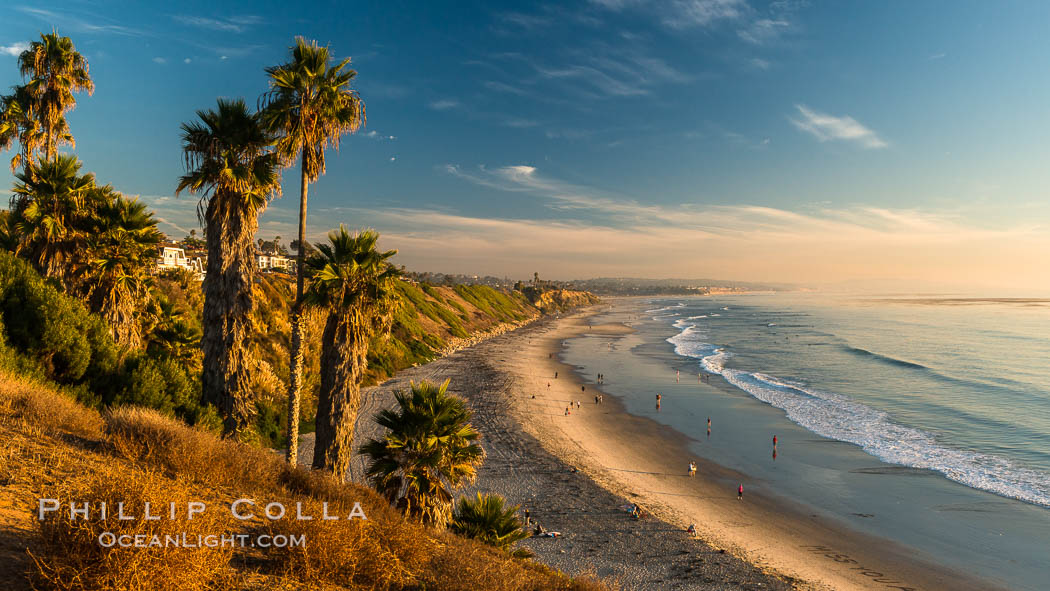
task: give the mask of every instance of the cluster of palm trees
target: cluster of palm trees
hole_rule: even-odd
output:
[[[327,148],[338,148],[341,136],[358,130],[365,122],[365,104],[350,84],[356,75],[347,58],[334,64],[327,48],[298,37],[287,63],[267,68],[270,90],[260,97],[257,111],[252,112],[243,100],[219,99],[216,109],[197,112],[198,120],[182,126],[186,171],[175,192],[189,191],[200,196],[198,214],[205,227],[208,257],[204,286],[202,398],[221,410],[225,434],[235,437],[252,423],[254,408],[250,386],[251,361],[247,344],[251,323],[254,238],[259,216],[272,198],[280,194],[281,169],[298,163],[300,170],[300,198],[295,301],[292,308],[288,418],[288,462],[295,464],[297,457],[303,358],[303,313],[307,305],[321,310],[326,317],[321,346],[321,374],[313,467],[345,476],[353,452],[352,439],[369,344],[375,335],[388,331],[398,302],[394,285],[399,272],[389,261],[396,251],[381,252],[377,246],[378,234],[371,230],[351,235],[343,226],[329,234],[329,243],[317,245],[315,254],[307,261],[306,225],[309,184],[324,174]]]
[[[75,143],[64,115],[76,106],[75,93],[94,89],[86,60],[75,48],[71,40],[54,32],[42,35],[17,57],[24,83],[14,87],[11,94],[0,96],[0,149],[11,149],[16,141],[20,147],[9,162],[16,178],[10,210],[0,213],[0,245],[27,259],[45,276],[53,279],[68,292],[82,298],[94,312],[106,319],[117,342],[129,350],[141,347],[143,340],[142,327],[149,304],[150,267],[161,236],[151,212],[139,201],[125,197],[110,186],[97,183],[93,174],[80,174],[81,162],[73,155],[58,154],[58,145]]]
[[[198,111],[196,119],[181,126],[185,171],[176,188],[199,196],[197,215],[203,226],[208,251],[201,332],[162,295],[153,291],[151,272],[161,234],[145,205],[97,182],[75,156],[58,153],[59,145],[75,145],[65,115],[76,105],[75,93],[94,90],[87,62],[69,39],[54,32],[42,35],[17,59],[25,83],[0,98],[0,150],[20,145],[10,162],[17,179],[9,211],[0,212],[0,246],[18,254],[102,317],[125,350],[143,349],[201,372],[201,399],[220,410],[225,435],[237,437],[252,424],[255,407],[250,385],[255,236],[263,210],[281,191],[281,174],[284,168],[299,164],[300,190],[296,291],[292,312],[288,417],[289,462],[296,463],[303,361],[304,314],[309,307],[324,314],[314,467],[345,478],[355,449],[353,439],[369,345],[377,335],[387,334],[400,303],[397,287],[399,272],[390,259],[397,251],[378,248],[379,234],[372,229],[354,233],[341,226],[312,248],[306,241],[308,186],[325,173],[325,152],[365,123],[365,104],[350,85],[356,75],[347,58],[335,64],[326,48],[298,37],[287,63],[266,69],[270,87],[253,111],[242,99],[219,99],[214,109]],[[424,382],[396,395],[397,406],[375,417],[388,433],[361,446],[358,452],[368,457],[367,480],[408,516],[504,547],[523,537],[518,520],[498,496],[480,496],[453,505],[453,490],[472,480],[485,456],[465,402],[441,387]]]

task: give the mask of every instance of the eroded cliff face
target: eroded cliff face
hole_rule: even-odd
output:
[[[565,311],[582,306],[590,305],[600,303],[601,299],[589,292],[558,289],[543,292],[532,304],[546,314]]]

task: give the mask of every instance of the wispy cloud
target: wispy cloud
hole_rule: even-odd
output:
[[[517,118],[512,118],[504,121],[503,124],[504,126],[514,128],[529,128],[537,126],[538,122],[529,119]]]
[[[177,22],[185,25],[209,30],[227,32],[241,33],[253,26],[260,25],[263,21],[262,17],[251,15],[244,15],[225,18],[213,18],[189,15],[173,15],[171,18]]]
[[[930,55],[927,60],[937,60],[945,58],[948,54],[944,52],[941,52]]]
[[[151,60],[155,63],[160,64],[162,65],[167,63],[166,59],[162,57],[155,57]]]
[[[952,280],[979,275],[997,282],[1050,254],[1050,239],[1044,229],[1035,224],[994,228],[965,223],[954,212],[862,206],[833,208],[828,205],[797,211],[759,205],[643,204],[626,197],[553,178],[531,165],[523,164],[496,168],[447,166],[443,170],[470,183],[536,201],[535,214],[524,218],[488,218],[424,208],[374,208],[327,213],[326,219],[366,219],[381,231],[387,243],[400,249],[399,259],[411,268],[519,276],[533,272],[541,260],[540,272],[559,277],[627,276],[716,276],[731,279],[804,283],[817,281],[895,277],[907,280]],[[696,252],[718,252],[718,257],[697,257]],[[1005,248],[1009,268],[1001,267]],[[1030,280],[1045,285],[1045,278]]]
[[[440,99],[432,102],[428,104],[428,107],[434,110],[443,111],[454,109],[460,107],[460,101],[453,99]]]
[[[526,91],[518,87],[498,81],[487,81],[482,85],[486,88],[493,91],[517,95],[522,96],[526,94]]]
[[[366,138],[375,140],[386,141],[392,141],[398,139],[393,135],[387,135],[381,134],[375,130],[371,130],[361,135]]]
[[[25,42],[17,42],[10,45],[4,46],[0,46],[0,54],[17,57],[23,52],[29,49],[29,44]]]
[[[863,125],[850,116],[843,116],[839,117],[818,112],[811,109],[804,105],[799,104],[795,106],[799,113],[799,118],[789,117],[790,121],[798,128],[812,135],[822,142],[832,140],[841,140],[854,142],[866,148],[875,149],[885,148],[889,145],[872,130]]]
[[[669,27],[675,29],[682,29],[698,27],[708,27],[720,21],[735,20],[745,15],[750,10],[746,0],[676,0],[670,3],[668,12],[662,17],[662,22]]]
[[[552,23],[549,18],[542,16],[526,14],[518,12],[510,12],[499,15],[498,20],[504,24],[513,25],[522,29],[530,30],[548,26]]]
[[[769,69],[771,65],[769,61],[759,58],[752,58],[749,63],[756,68],[760,69],[765,70]]]
[[[764,45],[772,42],[778,39],[782,33],[788,30],[791,25],[788,21],[780,19],[773,19],[763,18],[753,22],[747,27],[737,31],[739,37],[746,42],[758,45]]]
[[[58,12],[27,6],[18,6],[16,10],[36,17],[46,22],[50,25],[81,32],[94,33],[105,33],[129,36],[142,36],[146,33],[138,29],[116,24],[94,14],[84,13],[78,14],[70,10],[65,10]]]

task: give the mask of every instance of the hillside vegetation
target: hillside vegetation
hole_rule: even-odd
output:
[[[200,337],[203,300],[200,284],[187,274],[155,277],[158,326],[151,334],[165,336],[140,351],[127,352],[117,345],[103,320],[90,312],[82,301],[61,291],[21,259],[0,250],[0,368],[52,382],[89,407],[100,409],[126,404],[149,407],[192,424],[216,429],[221,424],[213,408],[200,403],[200,351],[192,337]],[[400,281],[397,288],[402,300],[389,337],[377,338],[370,348],[364,385],[380,382],[402,369],[430,361],[455,344],[487,332],[532,320],[543,315],[598,301],[591,293],[556,290],[533,294],[535,303],[520,291],[504,292],[485,285],[436,286]],[[254,285],[253,331],[249,345],[253,360],[252,387],[258,412],[253,436],[260,444],[277,447],[285,440],[290,322],[289,313],[294,288],[286,275],[260,274]],[[319,381],[319,345],[324,318],[315,313],[308,316],[305,339],[307,364],[304,374],[303,433],[312,431]]]
[[[340,485],[322,473],[290,468],[278,455],[191,428],[152,410],[127,407],[103,413],[83,406],[53,388],[0,373],[0,483],[0,576],[6,589],[50,588],[71,590],[180,589],[189,591],[226,588],[270,590],[314,589],[391,590],[597,590],[605,587],[589,579],[572,579],[535,562],[514,558],[496,548],[408,521],[372,490],[352,484]],[[155,535],[286,534],[305,535],[306,547],[262,550],[250,548],[103,548],[96,539],[102,533]],[[92,519],[71,521],[58,512],[39,522],[36,513],[39,498],[104,501],[113,506],[120,500],[140,514],[145,502],[162,507],[191,500],[207,503],[207,512],[194,518],[125,521]],[[321,515],[321,503],[328,503],[330,514],[346,516],[359,502],[368,520],[234,520],[227,508],[234,499],[249,497],[293,507],[302,502],[304,514]]]

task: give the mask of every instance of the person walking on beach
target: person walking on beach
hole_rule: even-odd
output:
[[[565,416],[569,416],[571,414],[570,409],[571,404],[570,406],[567,406],[565,410]]]
[[[557,379],[558,377],[558,372],[556,371],[554,375],[554,378]]]
[[[524,511],[525,523],[525,525],[527,528],[530,524],[530,510],[526,507]]]
[[[773,441],[773,447],[776,448],[778,440],[776,435],[774,435],[773,438],[772,443]]]
[[[676,370],[676,383],[680,383],[680,370]]]
[[[738,500],[742,500],[744,489],[742,484],[740,484],[738,488]]]

